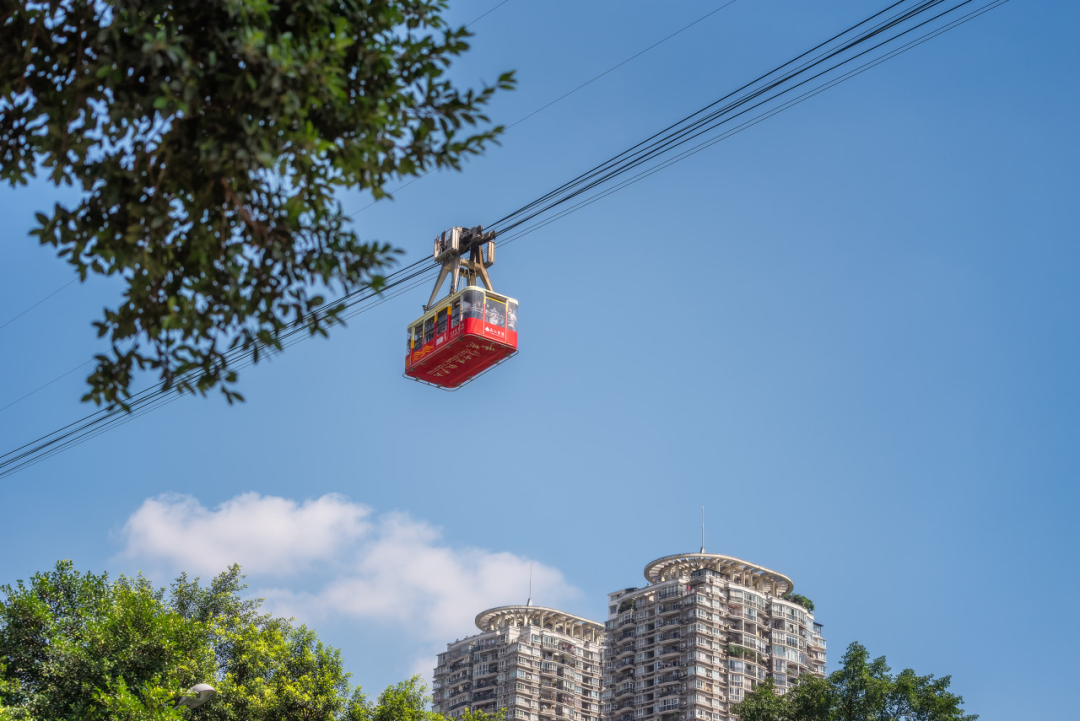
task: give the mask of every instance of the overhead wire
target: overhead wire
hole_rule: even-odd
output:
[[[28,392],[3,406],[0,406],[0,413],[7,409],[26,399],[86,366],[95,361],[92,359],[83,362],[49,381]]]
[[[87,441],[132,421],[150,412],[171,404],[183,397],[178,392],[149,399],[148,403],[139,406],[137,410],[130,413],[113,414],[88,432],[79,435],[73,432],[69,436],[65,436],[64,443],[52,447],[46,452],[32,456],[23,463],[12,466],[11,473],[23,470],[51,458],[56,454],[83,444]],[[408,291],[430,282],[431,268],[423,271],[429,276],[379,299],[380,300],[350,314],[350,318],[378,307],[383,303],[405,294]],[[282,345],[282,351],[310,336],[301,336],[292,338]],[[254,365],[254,361],[248,356],[234,370],[239,370]],[[0,477],[9,474],[5,467]],[[272,351],[267,355],[275,355],[281,351]]]
[[[705,141],[678,155],[637,174],[574,205],[517,232],[500,236],[500,246],[505,246],[568,215],[631,185],[692,155],[718,143],[855,76],[946,32],[1010,1],[1008,0],[995,0],[942,27],[927,33],[882,57],[863,64],[851,71],[795,98],[775,108],[770,109],[715,137]]]
[[[0,478],[26,468],[171,402],[182,396],[175,385],[168,389],[152,386],[134,394],[124,402],[130,407],[127,411],[116,405],[105,407],[57,430],[0,455]],[[431,272],[436,267],[433,260],[424,259],[413,263],[388,276],[388,281],[379,293],[369,288],[360,289],[319,307],[324,314],[337,305],[354,306],[363,301],[378,298],[380,294]],[[307,327],[298,322],[278,336],[283,348],[310,336],[305,334]],[[251,349],[236,348],[225,354],[230,363],[236,361],[242,363],[233,367],[240,369],[254,363],[255,352]],[[276,350],[263,346],[259,352],[272,356]],[[198,373],[194,372],[179,380],[192,380]],[[354,316],[365,311],[361,310],[351,314]]]
[[[902,4],[908,0],[898,0],[872,16],[844,30],[783,64],[772,69],[698,110],[678,120],[636,144],[559,186],[553,190],[495,221],[491,226],[510,219],[533,207],[555,196],[559,193],[590,177],[596,173],[604,170],[624,156],[634,152],[684,124],[705,110],[733,97],[781,70],[834,41],[858,27]]]
[[[506,232],[599,185],[716,128],[764,104],[793,91],[922,26],[973,1],[966,0],[921,24],[910,27],[872,47],[795,84],[790,85],[777,93],[733,115],[729,113],[838,55],[942,3],[946,0],[926,0],[917,7],[901,12],[840,46],[829,50],[792,71],[743,96],[687,124],[686,120],[701,114],[721,101],[713,102],[653,137],[657,139],[647,144],[642,143],[607,160],[535,201],[490,224],[487,228],[501,232]],[[834,38],[843,36],[867,22],[862,21]],[[776,71],[772,71],[743,87],[748,88]]]
[[[684,32],[735,3],[738,0],[731,0],[715,8],[645,48],[572,89],[507,126],[507,130],[516,126],[588,86],[607,75]]]
[[[501,7],[509,2],[511,0],[503,0],[497,4],[486,11],[465,25],[466,28],[474,24],[488,15],[492,13]]]
[[[51,298],[67,288],[78,280],[76,277],[31,305],[16,315],[10,318],[2,324],[0,324],[0,330],[6,327],[16,320],[22,317]]]
[[[8,409],[59,381],[93,362],[93,359],[83,362],[57,376],[51,380],[0,407],[0,413]],[[357,294],[369,289],[367,285],[345,294],[340,298],[320,306],[312,311],[315,314],[325,314],[335,305],[343,301],[350,302]],[[399,270],[390,277],[396,277],[396,274],[406,272],[410,269],[426,263],[434,267],[433,261],[423,259]],[[285,333],[292,334],[298,330],[294,327],[286,329]]]
[[[704,14],[691,22],[593,77],[506,126],[504,130],[509,130],[574,94],[621,67],[695,26],[738,1],[730,0]],[[390,197],[433,173],[434,169],[425,172],[388,192]],[[353,218],[377,204],[380,199],[375,199],[347,217]]]
[[[901,31],[867,50],[848,58],[787,89],[731,115],[731,111],[747,104],[737,98],[719,113],[708,113],[711,120],[688,127],[680,124],[732,97],[731,93],[652,136],[653,144],[639,143],[616,157],[615,166],[608,160],[562,186],[559,194],[546,193],[547,206],[536,212],[536,200],[486,227],[504,224],[499,243],[503,246],[617,191],[830,88],[1009,1],[994,0],[927,32],[838,76],[824,78],[832,72],[975,1],[963,0],[925,21]],[[10,475],[177,399],[181,395],[175,387],[168,389],[150,387],[128,398],[129,413],[115,405],[105,408],[0,456],[0,477]],[[354,317],[424,283],[440,267],[431,259],[421,259],[388,275],[380,291],[362,287],[322,306],[311,313],[325,313],[338,308],[342,320]],[[538,217],[611,180],[628,172],[682,145],[771,102],[818,78],[823,82],[778,106],[770,107],[715,136],[659,162],[548,217]],[[860,35],[862,39],[839,50],[829,50],[795,68],[800,73],[818,65],[822,56],[835,57],[850,49],[908,21],[942,4],[947,0],[926,0],[879,23]],[[278,337],[280,351],[310,336],[306,317],[298,320]],[[901,0],[777,68],[784,69],[905,2]],[[251,365],[258,353],[275,353],[279,350],[260,346],[236,349],[225,354],[228,363]],[[741,87],[745,90],[776,73],[776,69]],[[751,100],[764,94],[755,91]],[[523,227],[531,220],[537,221],[528,227]]]

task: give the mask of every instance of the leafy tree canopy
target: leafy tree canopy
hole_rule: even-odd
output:
[[[482,111],[496,91],[513,86],[510,73],[477,91],[459,89],[445,75],[452,61],[468,49],[466,29],[450,27],[442,17],[448,0],[198,0],[18,0],[0,4],[0,178],[16,186],[41,173],[55,184],[73,184],[82,190],[80,203],[37,214],[36,236],[73,266],[83,280],[90,274],[119,276],[124,282],[123,300],[94,324],[112,349],[98,357],[85,400],[123,405],[137,368],[157,373],[164,387],[202,393],[219,386],[230,401],[238,397],[229,349],[279,348],[279,332],[297,324],[322,335],[339,318],[340,307],[313,313],[323,302],[318,289],[381,287],[381,273],[395,258],[387,243],[360,241],[335,195],[341,188],[363,188],[381,198],[387,181],[440,168],[459,168],[464,158],[482,151],[498,134]]]
[[[812,613],[815,609],[813,601],[804,595],[792,593],[785,597],[788,600],[800,605]]]
[[[70,562],[60,562],[52,572],[34,575],[30,582],[0,587],[0,719],[6,721],[155,721],[184,718],[231,721],[443,721],[426,710],[428,700],[418,677],[389,688],[373,703],[351,684],[338,651],[323,644],[310,629],[259,612],[259,601],[243,599],[239,594],[245,587],[236,565],[205,586],[182,575],[168,590],[153,587],[146,579],[77,573]],[[195,710],[173,708],[183,691],[198,683],[210,683],[219,694]],[[502,721],[473,713],[466,721]]]
[[[910,668],[892,676],[884,656],[871,660],[864,646],[852,642],[842,660],[842,667],[825,679],[804,675],[785,695],[777,695],[773,679],[769,679],[731,710],[743,721],[975,721],[979,716],[965,714],[962,706],[963,698],[948,691],[951,677],[918,676]]]

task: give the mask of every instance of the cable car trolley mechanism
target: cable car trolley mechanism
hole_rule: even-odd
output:
[[[494,292],[488,272],[495,259],[495,231],[483,232],[481,225],[472,228],[454,227],[436,237],[434,244],[434,260],[441,265],[440,272],[423,315],[409,325],[404,376],[447,390],[455,390],[517,353],[517,300]],[[451,280],[449,294],[436,301],[447,278]]]

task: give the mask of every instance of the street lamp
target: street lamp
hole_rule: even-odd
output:
[[[216,690],[208,684],[197,684],[189,689],[180,699],[174,708],[179,709],[182,705],[193,709],[202,705],[216,695]]]

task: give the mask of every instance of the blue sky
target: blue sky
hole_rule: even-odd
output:
[[[500,251],[492,280],[520,302],[521,355],[457,394],[439,392],[401,379],[404,331],[429,293],[422,288],[363,314],[325,340],[309,340],[243,375],[244,406],[186,398],[1,482],[0,579],[7,583],[71,557],[82,570],[147,573],[163,584],[179,569],[208,574],[238,560],[273,609],[306,620],[343,653],[358,682],[373,691],[433,664],[436,650],[470,631],[473,615],[490,606],[525,601],[529,562],[536,567],[535,601],[602,620],[607,591],[643,583],[642,568],[655,557],[697,549],[699,508],[707,506],[707,548],[780,570],[817,603],[834,663],[854,639],[900,668],[953,676],[954,688],[983,719],[1071,716],[1074,629],[1028,635],[1016,611],[1076,598],[1080,406],[1076,206],[1078,190],[1076,7],[1067,2],[1017,0]],[[452,225],[490,222],[868,14],[865,1],[741,0],[520,125],[461,173],[433,175],[355,217],[360,234],[405,248],[409,262],[429,254],[431,237]],[[475,24],[474,50],[453,71],[469,85],[516,68],[520,87],[492,107],[498,122],[512,122],[724,3],[719,2],[512,0]],[[90,324],[116,296],[116,285],[97,280],[65,289],[0,331],[0,407],[89,359],[97,347]],[[0,192],[7,241],[0,257],[0,323],[68,282],[69,269],[26,236],[34,212],[72,195],[39,184]],[[90,412],[78,402],[84,373],[76,372],[0,412],[4,451]],[[493,0],[454,2],[450,18],[466,23],[497,4]],[[1028,658],[1036,658],[1036,683],[1021,683]],[[343,199],[353,211],[369,202],[357,192]]]

